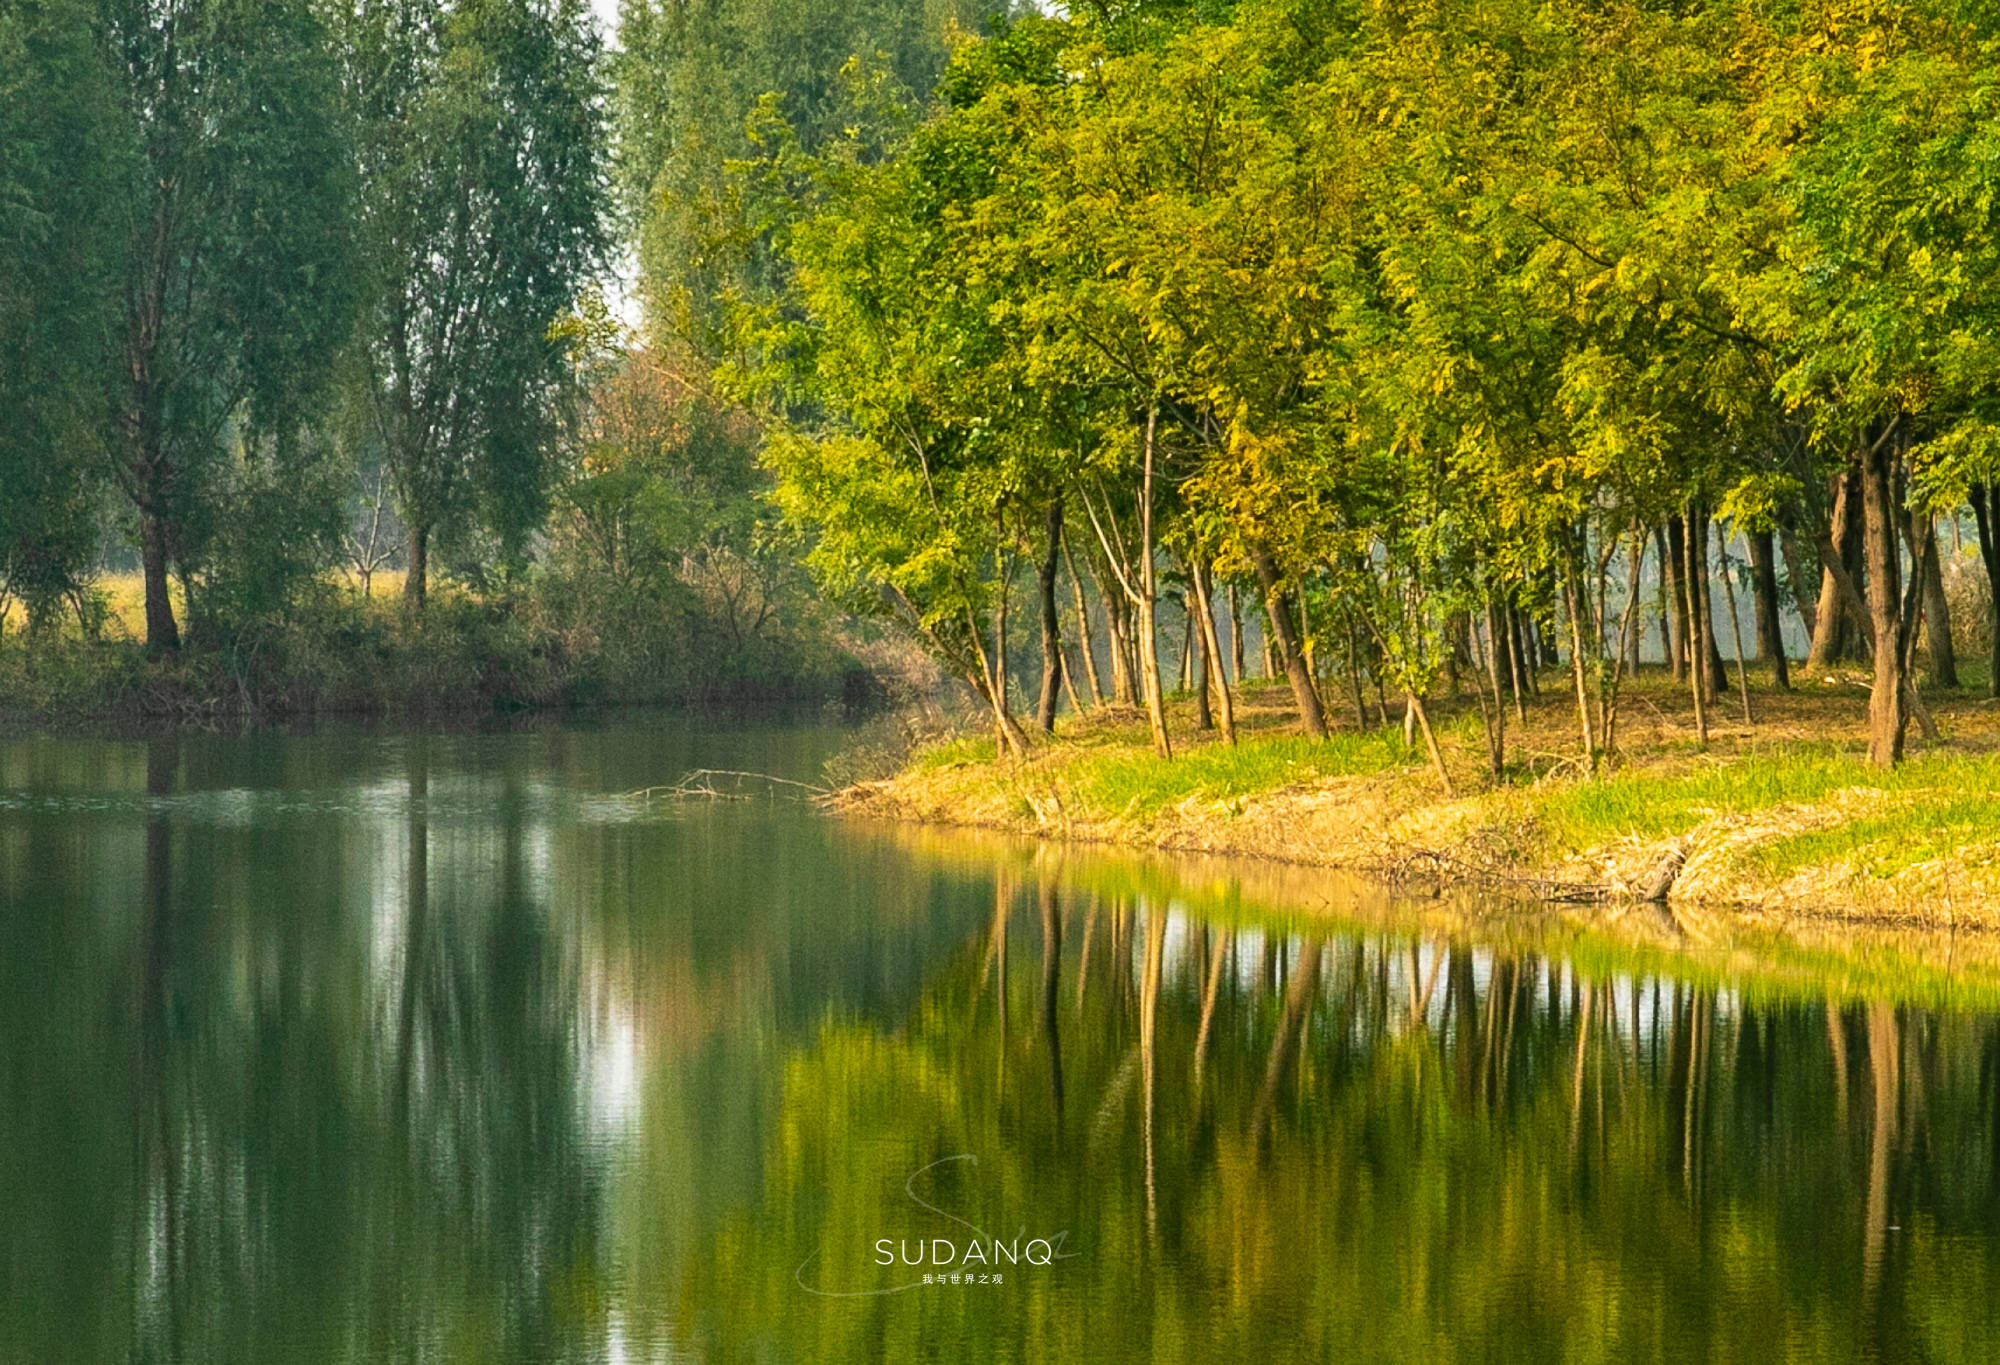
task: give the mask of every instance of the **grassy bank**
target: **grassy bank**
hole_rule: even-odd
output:
[[[1854,672],[1812,679],[1791,692],[1752,689],[1753,725],[1733,697],[1713,708],[1709,748],[1698,749],[1690,700],[1663,672],[1648,669],[1626,689],[1618,759],[1593,779],[1580,768],[1573,708],[1551,675],[1522,723],[1509,715],[1510,767],[1503,781],[1489,779],[1476,705],[1470,698],[1434,703],[1435,724],[1457,795],[1447,798],[1419,746],[1405,747],[1401,726],[1345,729],[1323,744],[1298,736],[1283,688],[1252,683],[1243,691],[1236,748],[1194,731],[1184,702],[1172,716],[1180,750],[1170,762],[1154,757],[1140,716],[1112,712],[1067,724],[1026,763],[995,762],[991,740],[964,737],[923,750],[896,776],[848,788],[840,804],[851,812],[1076,840],[1252,856],[1427,880],[1506,882],[1545,896],[1642,895],[1669,861],[1686,859],[1671,889],[1675,901],[1879,916],[1939,925],[2000,924],[2000,706],[1969,690],[1928,694],[1943,737],[1891,773],[1865,766],[1865,678]]]

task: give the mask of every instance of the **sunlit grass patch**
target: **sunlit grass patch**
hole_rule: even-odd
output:
[[[1375,772],[1398,767],[1409,761],[1398,735],[1391,731],[1341,733],[1324,742],[1295,736],[1248,740],[1233,747],[1216,743],[1181,749],[1172,760],[1162,760],[1150,753],[1121,752],[1080,757],[1067,769],[1068,786],[1097,814],[1142,818],[1189,799],[1211,804],[1325,778]]]
[[[1751,858],[1759,868],[1777,875],[1838,859],[1855,859],[1883,876],[1948,853],[1988,831],[2000,832],[2000,758],[1990,755],[1935,754],[1918,756],[1891,772],[1868,768],[1858,752],[1828,743],[1780,745],[1745,753],[1727,761],[1701,761],[1675,772],[1644,767],[1595,781],[1570,784],[1538,795],[1537,806],[1545,832],[1559,847],[1582,848],[1633,832],[1662,837],[1685,833],[1709,818],[1826,802],[1842,791],[1877,791],[1894,800],[1891,808],[1876,813],[1856,814],[1831,827],[1810,829],[1763,844]]]
[[[951,738],[921,750],[913,756],[911,766],[920,771],[933,772],[957,766],[993,763],[997,746],[992,738],[966,735]]]

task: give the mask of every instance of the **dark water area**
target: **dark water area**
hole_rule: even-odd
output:
[[[813,778],[843,737],[831,729],[617,722],[496,734],[4,740],[0,756],[0,1361],[1568,1361],[1989,1360],[2000,1354],[2000,1026],[1994,972],[1909,971],[1867,948],[1844,954],[1528,927],[1506,906],[1453,918],[1298,874],[1288,895],[1215,863],[1192,867],[841,823],[793,800],[657,801],[629,794],[704,766]]]

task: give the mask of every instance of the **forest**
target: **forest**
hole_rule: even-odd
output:
[[[568,702],[827,689],[911,639],[978,698],[1002,751],[1022,755],[1061,713],[1130,707],[1168,759],[1175,655],[1196,728],[1233,743],[1245,676],[1283,678],[1296,724],[1314,738],[1393,693],[1449,787],[1427,701],[1472,694],[1491,773],[1506,771],[1508,713],[1557,688],[1588,770],[1618,754],[1621,689],[1657,660],[1691,702],[1700,743],[1731,692],[1790,685],[1786,636],[1808,642],[1806,670],[1866,670],[1869,760],[1893,767],[1912,727],[1936,731],[1924,691],[2000,682],[2000,445],[1993,391],[1995,17],[1969,1],[1148,0],[992,11],[970,1],[625,0],[609,35],[577,1],[21,0],[0,17],[0,459],[6,690],[16,698],[302,707],[434,698]]]
[[[1982,6],[1953,3],[1352,3],[1347,0],[1251,0],[1231,7],[1081,6],[1064,18],[1025,13],[960,46],[922,119],[884,132],[866,121],[811,155],[774,107],[741,193],[761,201],[787,287],[734,309],[740,382],[788,416],[767,438],[779,506],[810,534],[809,562],[835,599],[901,618],[987,702],[1002,747],[1025,752],[1030,728],[1009,701],[1005,614],[1020,574],[1045,640],[1035,719],[1046,730],[1057,708],[1066,606],[1090,691],[1145,707],[1155,753],[1172,755],[1160,663],[1162,602],[1185,602],[1198,723],[1232,737],[1228,649],[1242,611],[1256,613],[1305,732],[1323,736],[1342,690],[1362,718],[1364,681],[1402,694],[1443,777],[1424,701],[1446,686],[1477,691],[1492,772],[1503,771],[1508,701],[1546,674],[1573,697],[1575,748],[1590,767],[1617,749],[1618,697],[1655,625],[1702,735],[1752,653],[1787,687],[1786,628],[1801,624],[1813,672],[1845,660],[1868,670],[1869,760],[1895,765],[1911,726],[1934,726],[1919,686],[1959,687],[1941,552],[1977,536],[1980,610],[1959,630],[1994,645],[1996,471],[1992,395],[1994,17]],[[1059,582],[1093,583],[1097,623]],[[1091,630],[1109,637],[1102,694]]]

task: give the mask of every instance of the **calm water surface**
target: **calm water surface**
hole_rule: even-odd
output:
[[[1471,928],[1263,903],[1233,878],[838,823],[791,802],[663,804],[624,795],[702,765],[815,777],[837,733],[623,724],[471,736],[318,736],[0,743],[0,1351],[4,1361],[526,1361],[1983,1360],[2000,1351],[2000,1024],[1980,990],[1855,988],[1853,974]]]

